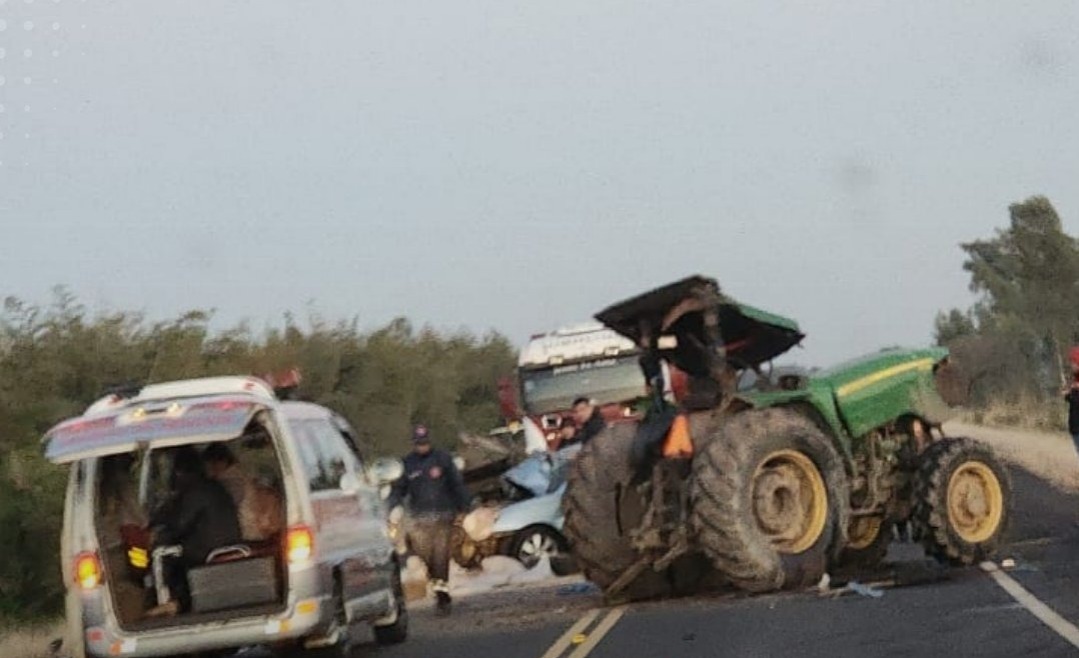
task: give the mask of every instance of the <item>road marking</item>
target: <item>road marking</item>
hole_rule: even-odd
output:
[[[586,614],[568,629],[547,651],[541,658],[558,658],[570,645],[574,637],[585,630],[600,613],[600,609],[593,609]]]
[[[626,610],[626,606],[619,606],[609,611],[605,617],[588,636],[587,640],[576,649],[568,658],[585,658],[602,640],[607,633],[612,629],[622,616]]]
[[[1079,629],[1033,595],[991,561],[985,561],[979,566],[994,579],[996,583],[1039,620],[1075,647],[1079,647]]]

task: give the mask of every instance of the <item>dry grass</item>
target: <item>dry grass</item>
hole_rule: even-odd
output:
[[[963,420],[970,424],[997,427],[1006,427],[1028,429],[1049,432],[1063,431],[1066,427],[1066,406],[1063,401],[1038,399],[1031,397],[1026,397],[1013,402],[996,402],[984,409],[971,410],[964,413]]]
[[[54,622],[46,624],[38,624],[15,627],[0,627],[0,655],[4,658],[49,658],[53,655],[50,651],[49,646],[52,641],[63,636],[66,631],[63,622]],[[59,655],[64,655],[62,650]]]
[[[978,426],[953,421],[945,426],[947,433],[953,436],[968,436],[989,444],[1005,460],[1020,466],[1044,479],[1057,488],[1070,492],[1079,491],[1079,457],[1070,436],[1063,432],[1048,432],[1025,429]]]

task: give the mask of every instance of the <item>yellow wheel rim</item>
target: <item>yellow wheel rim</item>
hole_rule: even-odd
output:
[[[753,509],[758,526],[779,553],[798,554],[810,548],[817,542],[824,530],[828,514],[828,504],[827,493],[822,476],[813,462],[806,455],[794,450],[781,450],[769,454],[756,469],[753,481]]]
[[[871,546],[880,534],[883,524],[883,518],[879,516],[862,516],[852,520],[848,529],[848,540],[847,547],[854,550],[861,550]]]
[[[964,541],[974,544],[988,540],[998,531],[1003,515],[1003,491],[999,480],[991,468],[981,462],[971,461],[962,464],[950,477],[947,490],[947,512],[950,525]]]

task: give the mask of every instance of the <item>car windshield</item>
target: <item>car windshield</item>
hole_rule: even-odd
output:
[[[522,372],[522,396],[526,412],[533,414],[540,414],[570,409],[574,399],[582,396],[589,397],[599,404],[630,401],[645,395],[645,383],[635,355],[552,367],[547,369]]]

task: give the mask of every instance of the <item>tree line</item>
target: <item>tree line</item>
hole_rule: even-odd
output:
[[[211,312],[194,310],[165,321],[151,322],[137,312],[91,312],[65,289],[57,289],[50,304],[40,305],[9,297],[0,312],[0,537],[0,619],[17,620],[58,613],[62,599],[57,550],[67,469],[44,462],[39,438],[57,421],[79,414],[109,387],[127,383],[148,383],[214,375],[270,373],[297,367],[303,378],[293,396],[333,408],[351,421],[370,455],[395,454],[408,450],[411,424],[426,422],[436,442],[451,448],[461,432],[486,432],[501,423],[497,391],[497,380],[514,372],[516,350],[506,338],[494,332],[480,337],[465,331],[446,333],[427,327],[417,328],[401,317],[374,331],[361,331],[356,321],[330,323],[315,314],[303,322],[286,315],[281,326],[256,333],[245,323],[220,331],[210,330]]]
[[[1061,219],[1048,198],[1036,196],[1008,206],[1009,223],[991,236],[960,245],[965,255],[963,267],[970,277],[970,289],[978,298],[969,309],[953,309],[939,314],[934,325],[937,342],[948,347],[970,378],[971,406],[979,413],[1001,408],[1009,411],[994,420],[1057,429],[1063,427],[1064,409],[1059,397],[1060,386],[1071,377],[1066,355],[1071,346],[1079,343],[1079,241],[1065,232]]]

